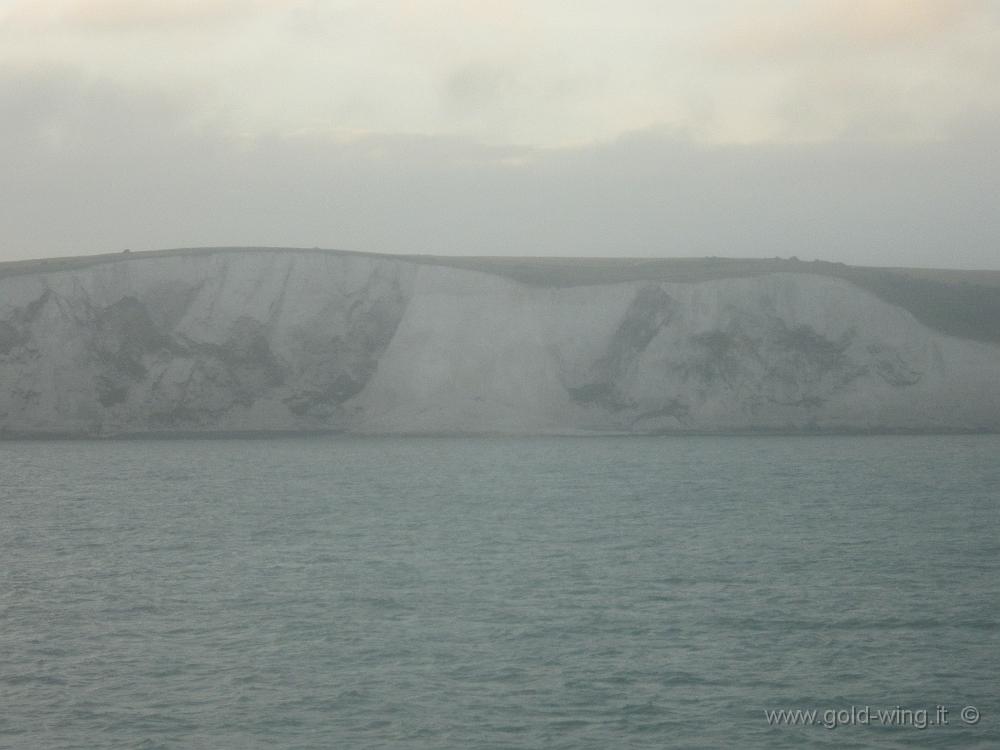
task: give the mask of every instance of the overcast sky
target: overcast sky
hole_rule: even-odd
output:
[[[1000,0],[0,0],[0,259],[201,245],[315,246],[398,253],[689,256],[792,256],[874,265],[1000,268]]]

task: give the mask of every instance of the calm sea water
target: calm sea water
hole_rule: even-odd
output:
[[[0,443],[0,748],[595,748],[1000,747],[1000,436],[917,437],[482,439],[306,439]],[[928,724],[947,707],[947,726],[860,724],[841,726],[770,726],[765,710],[861,711],[926,709]],[[981,713],[978,724],[963,722],[959,712],[970,705]]]

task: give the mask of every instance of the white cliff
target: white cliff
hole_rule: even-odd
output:
[[[400,258],[345,253],[269,250],[129,254],[90,262],[0,270],[0,434],[100,435],[175,432],[309,431],[495,433],[664,432],[769,430],[786,431],[1000,430],[1000,345],[947,335],[850,281],[828,275],[782,272],[695,281],[644,280],[550,286],[492,273]]]

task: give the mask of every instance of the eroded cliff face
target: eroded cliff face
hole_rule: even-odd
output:
[[[218,251],[199,254],[128,256],[68,270],[26,273],[0,278],[0,430],[4,434],[113,434],[205,431],[340,430],[359,432],[539,433],[782,430],[1000,430],[1000,346],[946,336],[844,279],[786,272],[692,283],[637,282],[546,288],[480,272],[377,256],[286,251]]]

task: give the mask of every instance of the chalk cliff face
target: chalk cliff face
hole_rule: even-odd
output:
[[[207,431],[334,430],[357,432],[543,433],[785,430],[1000,430],[1000,346],[947,335],[924,325],[908,312],[843,279],[807,273],[776,273],[679,283],[637,280],[616,283],[554,286],[523,283],[501,275],[391,257],[300,251],[233,251],[133,254],[74,267],[0,275],[0,434],[112,434]]]

